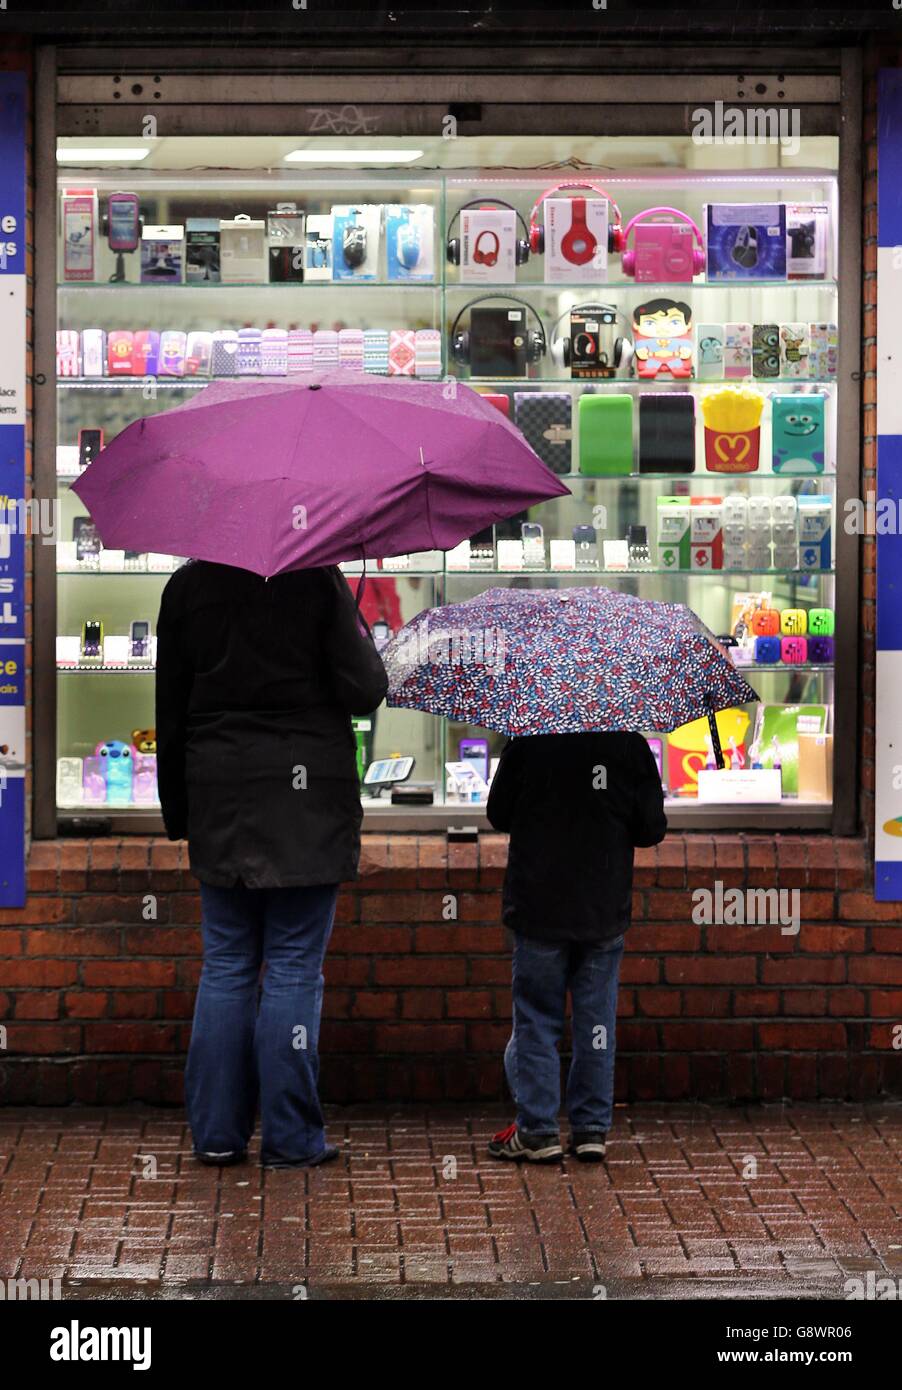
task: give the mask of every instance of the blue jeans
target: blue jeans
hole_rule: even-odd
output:
[[[187,1111],[197,1152],[244,1151],[251,1136],[259,1098],[262,1135],[262,1159],[305,1160],[320,1155],[325,1147],[324,1122],[317,1089],[319,1067],[318,1040],[324,984],[322,966],[334,919],[338,885],[263,889],[201,885],[204,961],[197,996],[185,1080]],[[261,964],[266,964],[261,989],[259,983]]]
[[[567,990],[572,996],[572,1057],[566,1089],[566,1107],[571,1131],[609,1131],[612,1119],[615,1051],[615,1029],[619,969],[623,951],[623,936],[601,943],[552,942],[516,935],[513,953],[513,1030],[504,1055],[506,1077],[517,1108],[516,1123],[523,1133],[539,1135],[558,1134],[559,1125],[561,1068],[557,1047],[564,1029]]]

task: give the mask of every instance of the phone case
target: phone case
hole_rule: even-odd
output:
[[[134,333],[133,354],[133,366],[134,374],[140,376],[157,376],[159,368],[160,332],[153,330],[140,330]]]
[[[389,370],[389,334],[387,330],[379,329],[364,330],[364,369],[369,372],[381,374],[387,374]]]
[[[133,360],[134,340],[133,333],[128,330],[113,330],[108,333],[107,340],[108,362],[108,371],[111,376],[133,375]]]
[[[104,375],[105,352],[105,335],[103,329],[84,329],[81,336],[82,356],[82,375],[86,377],[100,377]]]
[[[285,376],[288,372],[288,334],[285,329],[277,328],[268,328],[263,331],[261,339],[261,371],[264,376]]]
[[[572,438],[572,401],[569,392],[538,392],[514,392],[515,422],[534,451],[556,474],[568,474],[572,468],[571,442]]]
[[[161,333],[160,339],[158,375],[163,376],[183,377],[185,373],[185,360],[187,344],[187,336],[185,332],[174,330],[168,330]]]
[[[192,331],[187,337],[184,375],[205,378],[210,376],[212,353],[212,334],[204,331]]]
[[[313,366],[316,371],[339,366],[338,333],[332,330],[316,330],[313,334]]]
[[[57,800],[60,805],[67,806],[80,803],[83,798],[83,760],[79,757],[59,757],[57,764]]]
[[[79,333],[74,330],[58,330],[56,336],[56,368],[58,377],[76,377],[80,375],[81,362],[80,343]]]
[[[242,328],[238,334],[237,365],[238,376],[257,376],[261,375],[262,353],[262,332],[257,328]]]
[[[395,375],[414,376],[416,361],[416,336],[414,330],[391,330],[389,340],[389,375]]]
[[[213,333],[212,356],[212,375],[219,377],[233,377],[237,375],[238,332],[234,330],[218,330]]]
[[[338,331],[338,363],[340,367],[362,372],[364,363],[364,338],[362,330],[348,328]]]
[[[725,337],[724,324],[699,324],[696,331],[696,376],[699,381],[723,380],[725,365],[724,359]]]
[[[809,327],[806,323],[785,323],[780,325],[779,334],[780,356],[780,375],[784,378],[807,378],[809,369],[808,364],[810,342]]]
[[[312,371],[314,354],[313,345],[313,333],[308,329],[293,328],[288,330],[287,347],[289,376]]]
[[[823,395],[807,394],[775,395],[772,400],[772,465],[774,473],[794,476],[823,474],[825,467],[825,403]]]
[[[507,394],[484,392],[479,392],[483,399],[489,402],[505,416],[510,418],[510,409],[511,403],[510,398]]]
[[[725,323],[724,328],[724,378],[729,379],[747,379],[752,373],[752,325],[747,323]]]
[[[83,801],[87,803],[98,804],[106,802],[107,789],[104,768],[104,761],[98,756],[92,755],[83,759],[82,776]]]
[[[778,378],[780,369],[779,326],[775,324],[754,324],[752,332],[752,374],[755,379],[764,380]]]
[[[432,329],[422,329],[416,331],[415,340],[415,374],[419,377],[433,377],[441,375],[442,367],[442,339],[439,331]]]
[[[624,394],[597,395],[585,394],[580,397],[578,411],[579,441],[579,472],[589,476],[630,475],[633,469],[633,401],[631,396]]]
[[[155,754],[142,754],[134,751],[133,759],[132,799],[136,802],[146,803],[158,801],[157,784],[157,760]]]
[[[692,396],[681,393],[642,393],[639,397],[639,473],[672,473],[687,474],[695,471],[695,404]]]

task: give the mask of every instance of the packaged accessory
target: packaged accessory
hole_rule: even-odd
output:
[[[63,280],[89,282],[95,280],[95,230],[97,226],[97,197],[95,189],[79,190],[63,190],[61,219],[63,240]]]
[[[695,404],[692,396],[680,393],[641,393],[639,397],[639,453],[638,472],[643,473],[691,473],[695,471]]]
[[[827,608],[811,608],[808,615],[808,630],[810,634],[821,636],[834,634],[835,626],[835,621],[833,609]]]
[[[787,664],[804,664],[808,658],[808,647],[806,638],[802,636],[785,636],[780,639],[781,660]]]
[[[378,278],[382,206],[373,204],[361,204],[356,206],[340,205],[332,207],[332,277],[334,281],[355,280],[373,281]]]
[[[612,379],[619,370],[626,372],[632,359],[633,347],[630,337],[618,332],[618,324],[626,322],[615,306],[602,303],[580,303],[572,306],[559,317],[552,330],[551,357],[556,364],[569,369],[572,379]],[[561,323],[569,314],[569,333],[558,336]]]
[[[184,226],[175,224],[143,226],[141,242],[141,283],[168,284],[180,284],[182,280],[184,245]]]
[[[386,241],[387,277],[390,281],[433,280],[435,273],[434,246],[434,210],[428,204],[408,205],[390,204],[386,208]]]
[[[835,655],[834,646],[834,638],[830,636],[808,636],[808,658],[811,663],[828,665],[833,663]]]
[[[826,434],[825,427],[825,397],[817,394],[797,394],[793,395],[775,395],[772,400],[772,465],[774,474],[797,476],[823,474],[825,467]]]
[[[185,283],[190,284],[205,284],[220,283],[220,220],[216,218],[187,218],[185,225]]]
[[[304,276],[305,282],[318,281],[332,281],[333,248],[333,220],[331,214],[308,214],[306,218]]]
[[[752,374],[752,325],[748,323],[726,323],[724,329],[724,375],[727,380],[748,379]]]
[[[496,283],[515,282],[517,268],[529,259],[528,229],[522,215],[510,204],[501,199],[483,198],[464,204],[453,216],[449,225],[445,254],[449,264],[460,267],[461,283],[491,282]],[[459,220],[461,233],[456,237],[452,234]]]
[[[725,386],[706,393],[701,399],[701,410],[704,422],[705,461],[707,471],[725,473],[745,473],[757,471],[759,465],[760,421],[764,405],[763,396],[752,388]]]
[[[623,232],[622,270],[625,276],[634,277],[638,283],[688,283],[705,268],[704,237],[694,220],[678,209],[664,206],[645,210],[630,220]],[[646,221],[663,216],[680,219],[676,222]],[[634,247],[628,250],[628,243],[631,232],[634,236]]]
[[[752,332],[752,369],[753,377],[758,380],[768,380],[778,378],[780,371],[779,325],[775,324],[754,324]]]
[[[599,184],[587,181],[558,183],[545,190],[534,203],[529,220],[529,248],[534,254],[541,255],[545,252],[548,228],[547,221],[540,223],[539,216],[540,209],[544,212],[546,203],[555,193],[568,190],[595,191],[610,207],[610,213],[606,215],[606,227],[605,248],[610,255],[623,251],[623,237],[622,218],[619,207],[611,195]]]
[[[780,625],[779,629],[781,634],[785,636],[794,636],[805,635],[807,631],[807,614],[805,610],[788,608],[782,610],[779,615]]]
[[[690,502],[688,497],[660,496],[657,500],[657,546],[659,564],[663,570],[686,571],[690,566]]]
[[[220,221],[220,270],[222,284],[264,284],[267,279],[267,252],[264,220],[256,220],[245,214],[238,214],[233,219]]]
[[[755,638],[754,647],[754,658],[756,663],[771,664],[781,661],[781,642],[778,636],[760,636]]]
[[[633,470],[633,397],[625,394],[584,394],[579,398],[578,421],[579,472],[585,475],[596,476],[629,475]]]
[[[808,571],[830,569],[832,564],[832,506],[830,497],[806,494],[800,494],[797,498],[799,530],[799,568]]]
[[[665,298],[655,298],[636,307],[632,314],[633,354],[637,377],[641,379],[691,379],[693,372],[693,345],[691,333],[691,310],[688,304]]]
[[[725,362],[724,358],[725,340],[724,324],[699,324],[696,329],[696,373],[699,381],[720,380],[725,377]]]
[[[787,269],[787,277],[791,280],[823,279],[827,275],[830,213],[827,204],[799,203],[787,203],[786,208]]]
[[[571,472],[572,400],[569,392],[534,391],[514,393],[515,422],[532,448],[554,473],[565,474]]]
[[[297,209],[279,208],[267,214],[268,266],[270,283],[289,284],[298,284],[304,281],[306,242],[305,214]]]
[[[547,346],[545,330],[540,317],[530,304],[513,296],[493,295],[482,296],[466,304],[458,313],[449,332],[450,359],[461,365],[468,365],[473,376],[489,377],[493,376],[508,377],[525,376],[529,366],[539,362],[545,354]],[[470,316],[470,329],[461,329],[461,321],[468,312]],[[491,300],[496,301],[496,307],[489,309],[481,306]],[[529,327],[530,315],[537,325],[535,329]],[[505,301],[503,308],[498,301]]]
[[[707,278],[713,281],[746,279],[786,279],[786,214],[784,204],[742,204],[712,203],[705,206],[705,218],[707,233]]]

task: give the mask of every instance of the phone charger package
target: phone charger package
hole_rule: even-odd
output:
[[[433,280],[435,273],[434,230],[434,212],[430,205],[405,205],[391,204],[386,207],[386,244],[387,278],[392,281]]]
[[[459,218],[460,240],[460,283],[476,283],[513,284],[516,280],[516,257],[517,219],[514,210],[487,208],[469,208],[462,211]]]
[[[786,208],[787,275],[790,280],[807,279],[822,279],[827,275],[830,217],[827,204],[789,203]]]
[[[183,225],[147,225],[142,229],[140,278],[142,284],[181,284],[183,267],[184,229]]]
[[[787,274],[786,251],[786,209],[784,204],[758,204],[713,203],[705,205],[707,260],[707,279],[713,281],[785,279]]]
[[[268,268],[270,283],[285,284],[298,284],[304,281],[305,243],[306,238],[304,213],[295,208],[279,208],[267,213]]]
[[[187,218],[186,223],[185,262],[185,280],[187,284],[207,284],[220,283],[220,222],[218,218]]]
[[[63,238],[63,280],[88,282],[95,280],[95,240],[98,223],[98,202],[96,189],[62,189],[61,223]]]
[[[263,220],[252,219],[246,215],[239,215],[232,219],[220,221],[220,271],[222,283],[239,284],[266,284],[268,270],[265,225]]]
[[[381,205],[362,204],[358,206],[340,205],[332,207],[332,278],[336,281],[372,281],[378,279],[381,217]]]
[[[599,283],[608,280],[608,204],[605,198],[547,198],[543,204],[545,281],[553,283]]]

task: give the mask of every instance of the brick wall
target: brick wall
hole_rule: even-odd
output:
[[[623,964],[616,1087],[620,1098],[863,1097],[902,1092],[900,1052],[892,1047],[894,1020],[902,1019],[902,931],[896,906],[874,904],[861,841],[823,837],[671,835],[661,847],[638,853],[633,924]],[[182,844],[130,839],[36,844],[32,854],[30,900],[24,912],[0,911],[0,1014],[8,1043],[0,1098],[7,1103],[177,1101],[199,968],[199,903]],[[507,838],[488,834],[476,845],[448,846],[442,836],[365,836],[361,880],[343,892],[329,958],[322,1039],[324,1096],[331,1101],[502,1098],[501,1053],[510,1029],[510,963],[498,909]],[[773,927],[712,927],[693,923],[693,891],[718,881],[725,885],[799,889],[801,929],[796,937]],[[145,921],[149,894],[157,900],[158,920]]]

